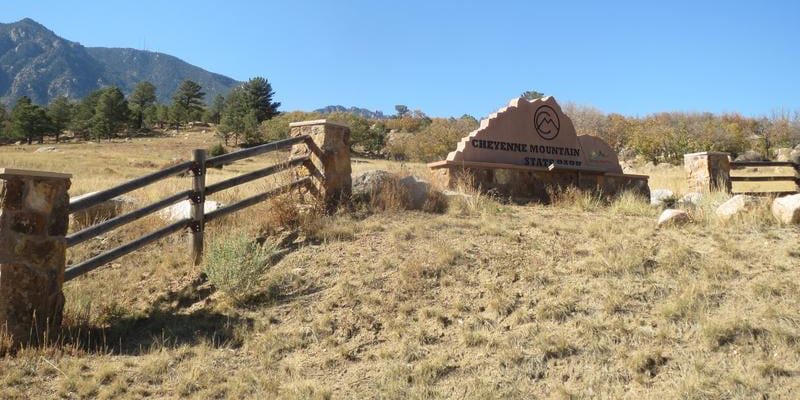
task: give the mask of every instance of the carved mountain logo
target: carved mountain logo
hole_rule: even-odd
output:
[[[556,112],[554,109],[547,105],[542,105],[535,111],[534,122],[535,128],[540,137],[546,140],[552,140],[558,135],[560,128],[560,121]]]
[[[606,155],[602,150],[598,150],[596,151],[592,151],[589,157],[593,160],[600,160],[605,159],[609,157],[607,153]]]

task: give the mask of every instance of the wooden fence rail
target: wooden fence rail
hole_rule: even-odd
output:
[[[800,165],[790,162],[766,161],[735,161],[730,163],[731,192],[739,194],[772,195],[780,195],[800,192]]]
[[[191,258],[196,265],[201,261],[204,244],[204,227],[206,222],[257,204],[275,196],[311,184],[311,176],[320,176],[319,171],[313,171],[314,167],[308,155],[297,157],[285,162],[266,167],[206,186],[206,171],[208,167],[220,166],[253,156],[261,155],[303,143],[309,144],[310,138],[307,134],[277,141],[206,159],[206,150],[194,150],[192,160],[137,178],[103,191],[69,202],[69,212],[73,213],[87,209],[119,196],[179,174],[192,172],[192,188],[177,193],[138,209],[86,228],[65,237],[67,247],[72,247],[99,235],[121,227],[174,204],[187,200],[191,201],[190,217],[170,224],[113,249],[105,251],[86,260],[65,269],[63,281],[68,281],[176,232],[189,228],[192,236]],[[206,196],[249,182],[300,166],[311,168],[310,175],[284,185],[205,214],[204,207]]]

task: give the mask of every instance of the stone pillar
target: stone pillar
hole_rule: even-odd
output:
[[[66,246],[65,237],[68,226],[68,218],[70,175],[37,171],[29,171],[0,168],[0,335],[4,335],[13,347],[38,344],[48,337],[55,337],[60,326],[64,303],[62,288],[64,277]]]
[[[310,154],[312,163],[310,174],[315,176],[314,182],[316,190],[323,199],[327,209],[332,212],[341,204],[349,200],[352,191],[350,153],[350,128],[345,125],[329,122],[325,119],[300,122],[290,124],[290,135],[294,137],[302,135],[310,135],[311,143],[295,145],[292,150],[291,157],[296,157]]]
[[[688,177],[688,186],[690,191],[723,190],[730,192],[731,188],[730,171],[730,159],[728,153],[720,152],[702,152],[698,153],[684,154],[684,167]]]

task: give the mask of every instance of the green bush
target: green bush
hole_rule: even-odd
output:
[[[205,258],[205,272],[210,282],[218,289],[232,297],[235,301],[239,302],[249,297],[257,290],[260,280],[271,264],[271,258],[275,251],[275,247],[268,244],[260,245],[249,238],[244,234],[239,234],[220,238],[210,243],[209,250]]]
[[[214,157],[226,154],[228,153],[226,149],[222,143],[217,143],[208,150],[208,156],[210,157]]]

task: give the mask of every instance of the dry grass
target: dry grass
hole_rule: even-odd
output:
[[[208,234],[222,238],[231,232],[294,238],[255,288],[256,296],[242,304],[229,302],[188,263],[186,237],[178,235],[66,284],[66,331],[60,343],[43,349],[28,349],[0,359],[0,398],[372,398],[396,399],[465,398],[791,398],[800,390],[799,229],[766,222],[760,210],[725,224],[713,218],[713,206],[725,197],[711,193],[692,214],[692,225],[656,230],[657,211],[629,194],[608,203],[576,191],[555,205],[507,206],[477,194],[443,214],[401,211],[338,214],[322,218],[296,209],[286,199],[247,210],[209,227]],[[81,191],[96,190],[145,172],[126,161],[151,152],[159,165],[173,156],[160,143],[179,146],[174,139],[153,139],[152,150],[137,143],[103,145],[102,161],[21,152],[11,147],[0,148],[3,165],[76,172],[75,189]],[[70,253],[75,260],[154,228],[159,221],[150,219],[130,229],[108,235]],[[210,173],[215,180],[268,161],[257,160]],[[421,166],[370,161],[368,166],[412,172]],[[151,199],[170,190],[156,187],[139,195]],[[247,195],[254,187],[220,198],[225,203]],[[122,172],[120,176],[105,175],[103,167]],[[65,148],[64,155],[82,150]]]

